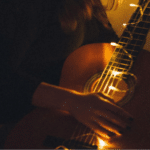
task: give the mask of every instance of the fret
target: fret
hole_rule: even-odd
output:
[[[146,34],[141,33],[137,33],[134,31],[133,30],[132,34],[143,35],[141,36],[146,36]],[[129,31],[125,31],[124,34],[129,36]],[[137,30],[138,30],[138,29],[137,28]]]
[[[130,41],[131,44],[136,44],[137,43],[140,47],[143,43],[143,40],[134,40],[136,39]]]
[[[111,61],[110,64],[108,64],[107,68],[105,69],[105,74],[106,72],[118,71],[118,72],[127,72],[128,71],[128,69],[122,68],[118,66],[112,66]],[[111,65],[110,64],[111,64]]]
[[[134,52],[135,54],[136,52],[137,51],[140,51],[141,49],[141,45],[133,45],[129,44],[124,48],[128,51],[132,51]],[[136,51],[133,51],[134,50],[137,50]]]
[[[129,44],[129,45],[134,47],[134,46],[142,46],[139,43],[137,43],[137,41],[136,40],[131,40],[131,41],[129,41],[131,43],[119,42],[120,45],[126,46],[126,44]],[[143,41],[141,43],[143,43]],[[137,44],[139,44],[139,45],[137,45]],[[133,42],[132,42],[133,41]],[[136,43],[137,43],[137,44]]]
[[[135,28],[133,25],[128,25],[127,29],[128,28],[127,30],[131,32],[133,32],[133,31],[139,33],[148,33],[146,32],[150,29],[148,28],[142,27],[137,25]],[[135,30],[136,31],[134,31],[134,30]]]
[[[143,42],[143,40],[137,39],[135,39],[131,40],[130,38],[123,36],[122,36],[119,43],[121,42],[125,42],[126,43],[130,42],[135,44],[136,42],[140,43],[140,46]]]
[[[124,46],[125,46],[130,43],[130,45],[141,46],[143,44],[143,40],[130,40],[126,41],[121,41],[117,44]],[[139,45],[136,45],[137,44]]]
[[[149,12],[148,14],[143,14],[143,16],[149,16]],[[150,13],[150,8],[149,11]]]
[[[134,33],[133,35],[132,33],[133,39],[137,39],[145,41],[143,40],[145,40],[145,36],[147,35],[143,34],[140,34]]]
[[[149,28],[143,27],[143,28],[139,26],[136,26],[138,27],[129,31],[125,30],[127,31],[124,31],[121,38],[123,37],[123,40],[124,38],[127,42],[127,38],[129,40],[144,40],[148,32]],[[138,35],[138,39],[137,37]]]
[[[146,35],[149,29],[147,27],[146,29],[141,27],[137,27],[134,31],[133,33],[138,33],[139,34]]]
[[[121,52],[120,53],[113,53],[114,57],[123,57],[123,59],[128,59],[129,58],[129,54],[126,53],[121,53]],[[133,49],[132,51],[130,50],[129,51],[131,51],[130,54],[131,52],[135,52],[138,53],[138,51],[137,51],[136,50],[134,51]],[[132,57],[137,57],[133,55]],[[128,51],[128,50],[127,50]],[[112,56],[113,57],[113,56]]]
[[[110,73],[111,74],[105,73],[103,73],[102,78],[106,77],[104,76],[110,77],[110,79],[116,79],[121,80],[119,79],[124,79],[124,80],[128,78],[126,77],[121,75],[119,76],[120,75],[114,76]]]
[[[143,15],[143,21],[148,21],[149,23],[150,19],[150,16],[148,15]]]
[[[123,47],[116,47],[116,48],[106,68],[103,73],[104,73],[104,76],[109,75],[107,76],[111,76],[112,71],[122,72],[120,73],[122,73],[119,78],[119,75],[117,75],[119,79],[120,78],[126,78],[127,74],[130,70],[134,62],[142,48],[144,42],[149,30],[150,26],[150,3],[145,3],[141,2],[142,7],[143,11],[144,14],[141,13],[140,7],[138,7],[134,14],[132,16],[123,33],[120,38],[118,44]],[[147,5],[147,9],[146,7]]]
[[[145,22],[143,23],[149,24],[150,22],[150,21],[147,20],[145,21],[142,20],[141,22]]]
[[[139,22],[136,26],[136,27],[140,27],[149,28],[150,26],[150,17],[147,18],[146,19],[144,15],[143,17],[144,19]],[[138,21],[136,19],[132,19],[131,22],[132,23]],[[129,25],[127,26],[129,26],[133,25],[131,24]]]
[[[110,66],[115,67],[123,68],[128,69],[129,66],[130,68],[130,64],[126,64],[119,62],[113,61],[109,61],[112,62],[112,65]],[[126,68],[126,67],[127,67],[128,68]]]
[[[105,73],[104,73],[102,77],[104,78],[107,74],[107,77],[110,77],[110,81],[112,79],[118,79],[118,80],[122,79],[126,79],[127,77],[126,78],[123,74],[119,76],[120,75],[117,75],[115,76],[110,73],[111,74]]]
[[[150,27],[150,22],[146,21],[142,21],[138,23],[137,26],[137,27],[141,27],[148,28]]]
[[[133,34],[140,35],[140,36],[144,36],[145,38],[146,34],[133,32]]]
[[[126,47],[126,51],[130,54],[132,54],[132,57],[136,57],[138,55],[135,55],[139,53],[139,51],[131,49],[127,49]]]
[[[127,53],[125,51],[129,52],[131,54],[130,52],[134,52],[135,53],[140,51],[141,50],[141,46],[143,45],[139,45],[139,42],[137,46],[137,44],[129,44],[131,43],[126,44],[118,43],[124,47],[124,48],[114,50],[116,51],[114,52],[118,52],[121,53],[119,52],[123,53]],[[141,43],[143,43],[142,41]]]
[[[115,70],[120,71],[124,71],[124,70],[127,71],[127,69],[125,70],[125,68],[122,68],[118,66],[113,66],[113,63],[115,62],[109,62],[109,63],[105,71],[111,71]]]
[[[121,67],[116,67],[108,66],[107,68],[103,73],[103,77],[105,77],[105,75],[110,76],[112,76],[112,71],[116,71],[121,73],[123,75],[127,74],[128,70],[129,69],[119,68]],[[116,77],[118,76],[120,75],[116,75]]]
[[[124,55],[120,55],[120,58],[117,54],[117,56],[113,55],[111,59],[111,61],[121,62],[122,61],[128,62],[132,60],[128,57],[127,59],[127,56],[125,60]]]
[[[144,16],[145,14],[149,15],[150,11],[150,8],[148,7],[147,7],[144,12]]]
[[[123,49],[116,49],[114,53],[112,54],[115,55],[115,53],[117,58],[117,54],[121,54],[125,55],[129,57],[129,55],[124,51],[126,50],[130,55],[132,52],[137,53],[140,51],[138,49],[137,51],[134,47],[134,49],[129,49],[125,48]],[[133,57],[134,57],[134,56],[133,55]]]
[[[104,71],[108,72],[111,71],[109,72],[113,71],[124,72],[128,72],[128,69],[122,68],[115,66],[117,67],[109,66],[109,68]]]
[[[123,34],[124,37],[128,37],[128,38],[132,39],[132,38],[129,31],[124,31]]]
[[[128,72],[128,68],[126,69],[127,68],[123,68],[116,66],[108,65],[105,71],[105,73],[108,72],[116,71],[119,72],[125,72],[123,73]]]
[[[119,44],[121,42],[127,43],[131,40],[129,38],[125,37],[121,37]]]
[[[114,58],[118,57],[116,58],[121,59],[123,60],[121,61],[131,61],[131,57],[130,59],[129,54],[120,53],[118,54],[113,54],[115,55],[111,57]],[[133,57],[137,57],[132,55],[133,60],[135,58]]]

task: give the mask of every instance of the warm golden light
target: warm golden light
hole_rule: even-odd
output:
[[[139,7],[139,5],[133,4],[131,2],[130,6],[133,7]]]
[[[119,73],[121,72],[116,71],[112,71],[112,75],[116,76],[122,73]]]
[[[123,26],[126,27],[128,25],[125,23],[123,23]]]
[[[118,44],[114,42],[111,42],[111,45],[114,46],[118,46]]]
[[[60,149],[69,150],[69,149],[62,145],[59,146],[54,149]]]
[[[114,42],[109,43],[113,46],[116,46],[122,48],[123,46],[118,44]]]
[[[105,143],[102,139],[98,138],[98,149],[103,149],[104,146],[106,146],[106,141]]]
[[[109,89],[113,90],[118,91],[118,89],[112,86],[109,86]]]

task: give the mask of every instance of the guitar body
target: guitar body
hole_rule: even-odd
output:
[[[85,130],[85,126],[81,124],[69,114],[58,110],[51,110],[38,108],[32,112],[24,117],[15,127],[8,136],[5,144],[5,148],[10,149],[14,148],[15,149],[29,149],[58,148],[59,144],[56,146],[46,146],[43,144],[48,135],[49,136],[58,137],[66,140],[70,139],[74,131],[76,131],[76,126],[79,124],[81,131]],[[116,137],[111,139],[110,143],[106,143],[106,148],[143,148],[150,148],[150,131],[149,127],[150,123],[150,94],[149,90],[150,86],[150,77],[149,79],[150,71],[149,67],[150,61],[150,52],[143,51],[140,55],[137,62],[134,67],[133,70],[138,79],[137,86],[133,97],[127,104],[123,106],[124,109],[134,116],[135,119],[132,125],[131,131],[127,131],[122,137],[116,138]],[[67,59],[65,63],[63,68],[61,77],[60,86],[78,91],[83,92],[85,84],[90,77],[99,72],[103,70],[110,59],[114,49],[110,44],[102,43],[104,44],[92,44],[84,46],[78,49],[71,54]],[[82,135],[82,132],[73,136],[76,137]],[[89,133],[90,129],[87,129],[85,133]]]

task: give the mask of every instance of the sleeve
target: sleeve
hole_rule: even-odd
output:
[[[35,108],[31,103],[32,96],[37,87],[40,83],[41,81],[38,79],[29,75],[27,75],[20,73],[17,71],[13,71],[10,66],[9,62],[10,54],[9,52],[11,48],[9,39],[4,39],[4,37],[1,37],[0,44],[0,123],[3,123],[16,122],[20,119],[25,115]]]

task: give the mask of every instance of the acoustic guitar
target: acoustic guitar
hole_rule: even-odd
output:
[[[150,0],[141,0],[138,6],[136,5],[137,9],[131,18],[117,44],[111,43],[117,47],[114,47],[107,43],[99,43],[86,45],[76,50],[67,58],[63,67],[60,83],[60,86],[82,92],[88,93],[93,92],[101,92],[109,96],[114,99],[116,104],[122,107],[134,117],[134,121],[131,130],[126,132],[121,136],[114,137],[107,141],[102,140],[95,133],[85,126],[77,121],[76,119],[66,112],[59,110],[53,110],[38,108],[23,118],[15,127],[8,136],[4,147],[8,149],[14,148],[25,149],[42,149],[46,148],[53,149],[88,149],[121,148],[125,149],[144,148],[150,148],[150,81],[150,53],[146,51],[141,51],[150,26]]]

